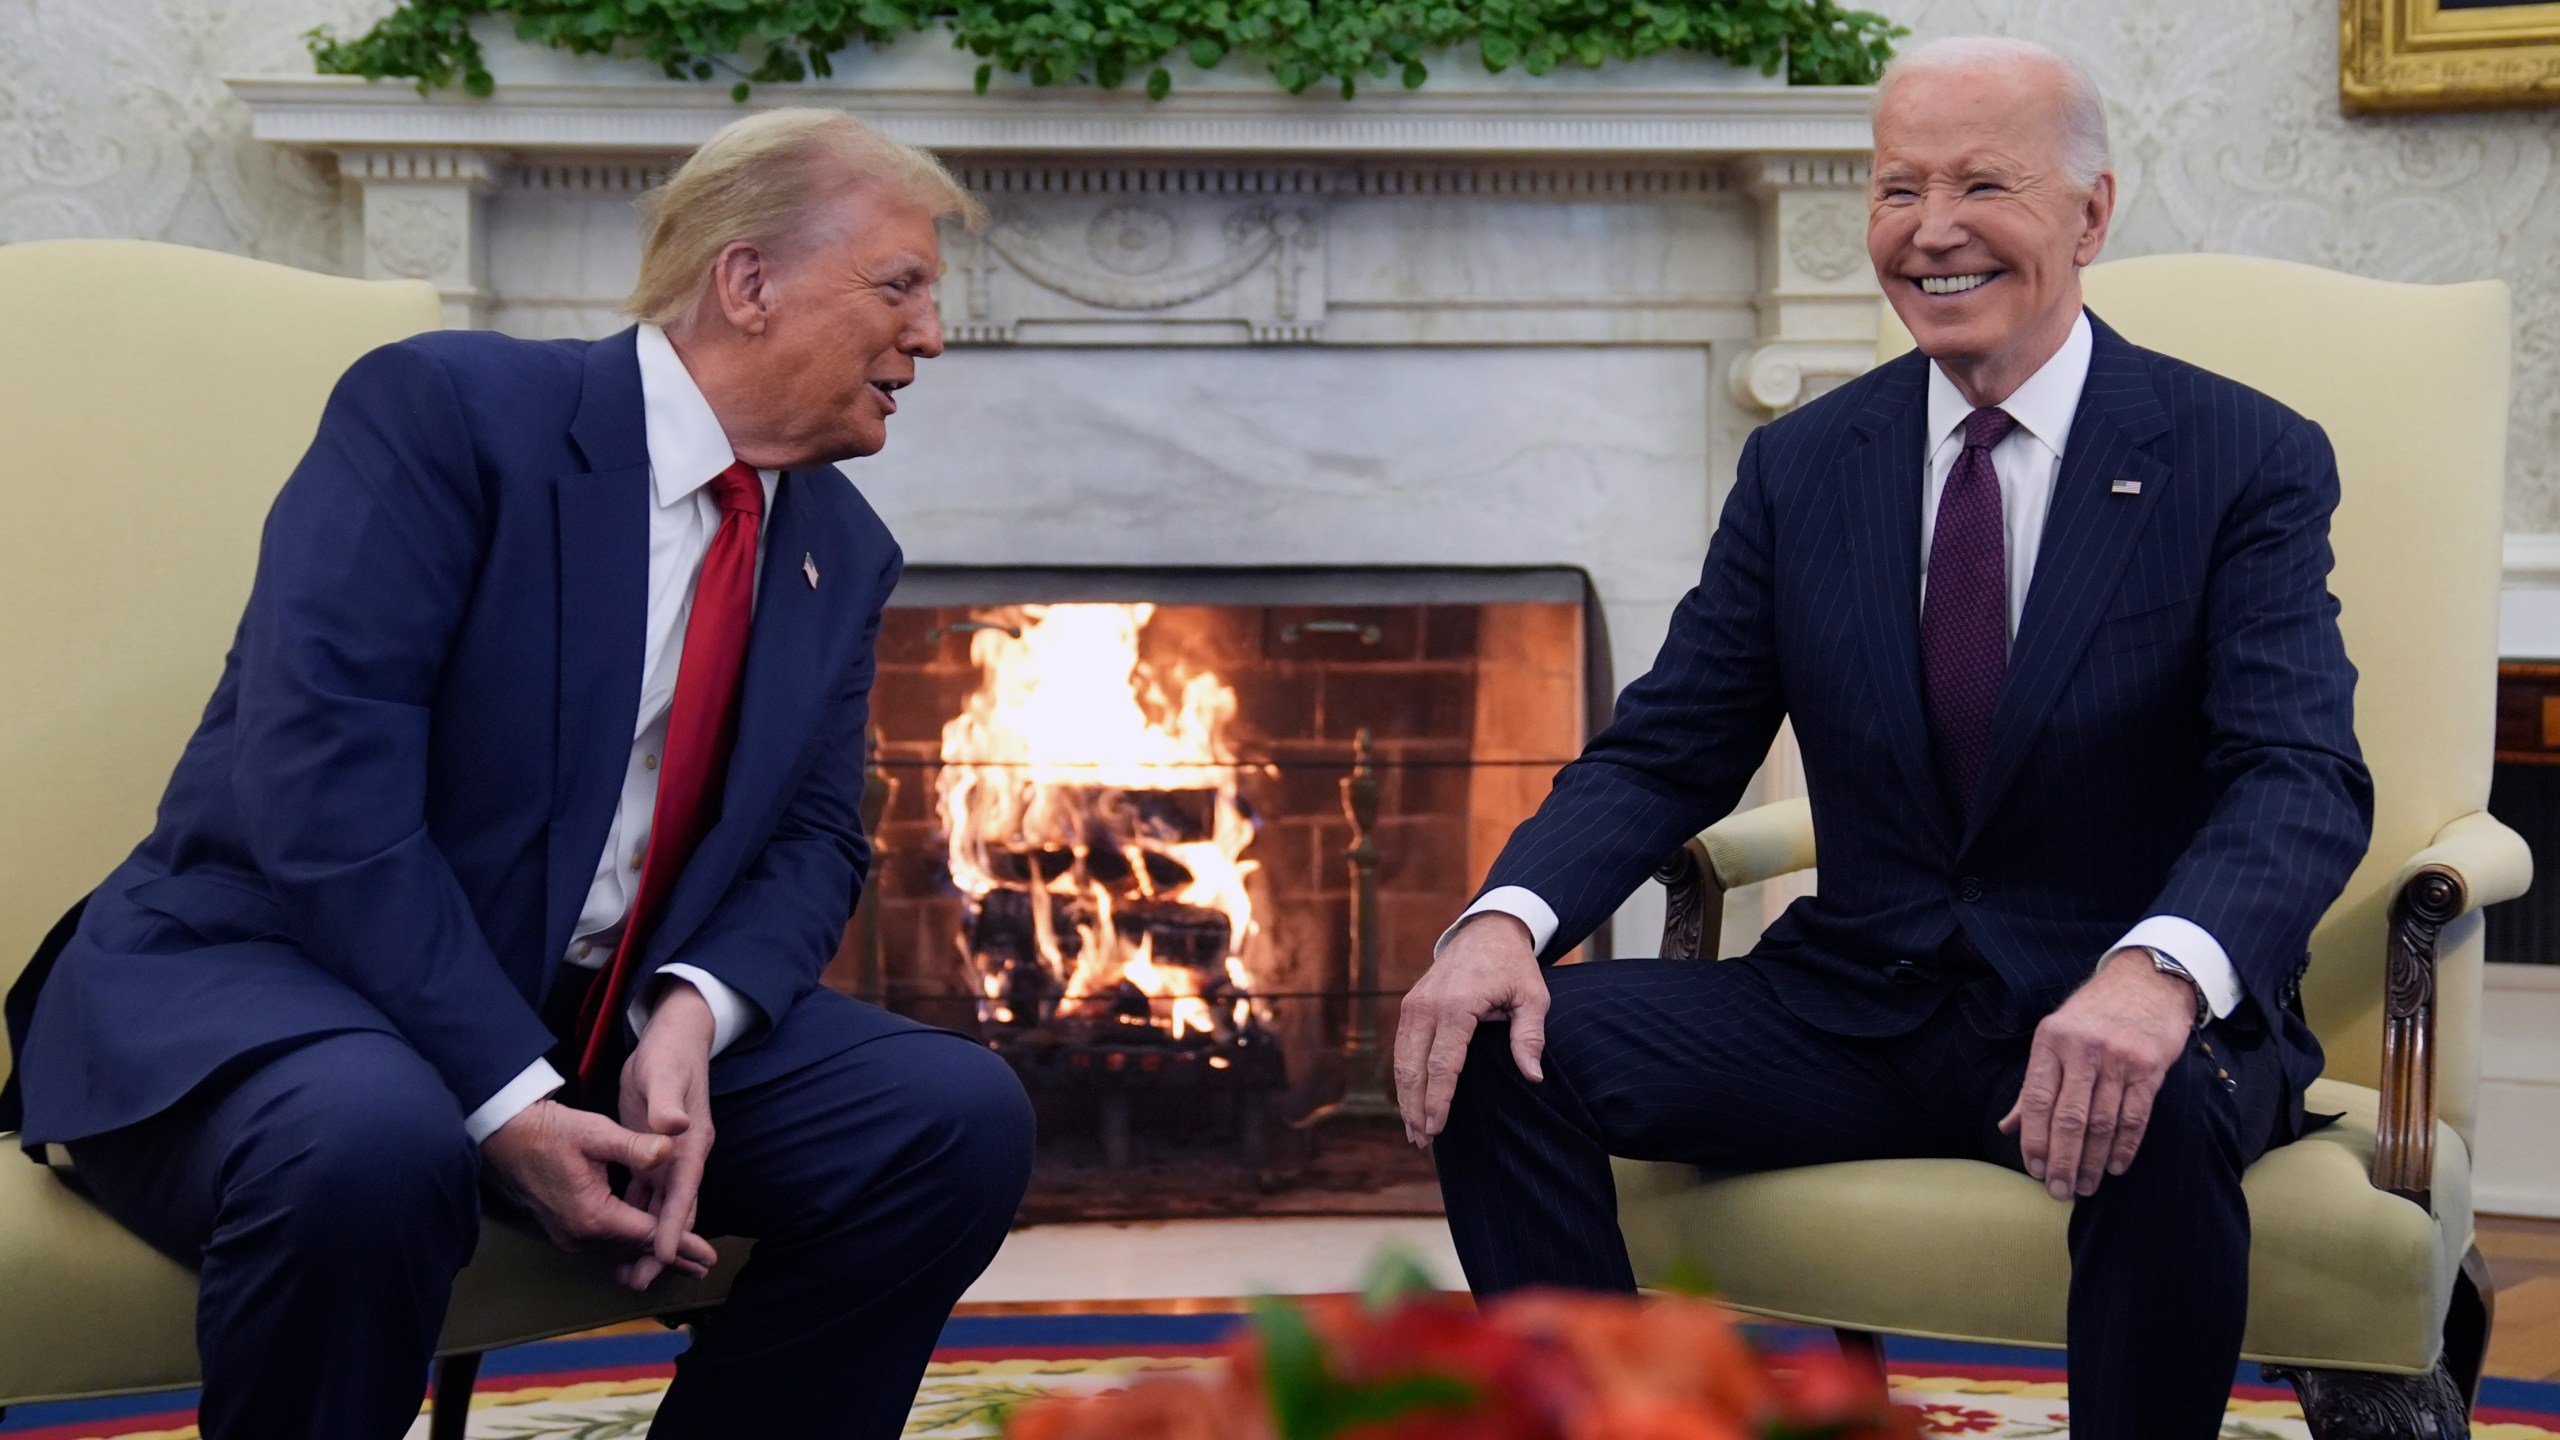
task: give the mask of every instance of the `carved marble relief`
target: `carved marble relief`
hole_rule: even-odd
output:
[[[1062,170],[964,171],[963,180],[991,202],[992,222],[981,236],[952,232],[945,241],[953,272],[944,297],[946,335],[955,343],[1016,343],[1025,339],[1071,344],[1309,343],[1321,339],[1326,297],[1321,174],[1220,170]]]

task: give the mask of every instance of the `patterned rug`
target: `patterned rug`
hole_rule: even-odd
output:
[[[1073,1314],[964,1316],[950,1322],[905,1431],[910,1440],[964,1440],[993,1435],[995,1417],[1013,1403],[1053,1391],[1115,1389],[1139,1374],[1198,1369],[1217,1364],[1210,1354],[1237,1319],[1232,1315]],[[642,1440],[683,1337],[637,1327],[496,1352],[487,1361],[469,1428],[473,1440]],[[2068,1409],[2058,1356],[2047,1352],[1895,1340],[1888,1349],[1895,1398],[1923,1408],[1933,1435],[2008,1439],[2068,1436]],[[0,1421],[4,1440],[197,1440],[189,1393],[19,1408]],[[2493,1379],[2485,1384],[2474,1440],[2560,1440],[2560,1385]],[[2225,1440],[2309,1440],[2289,1391],[2256,1383],[2254,1367],[2245,1367],[2222,1432]],[[1778,1346],[1800,1342],[1804,1332],[1761,1331],[1763,1342]],[[424,1440],[423,1418],[410,1435]]]

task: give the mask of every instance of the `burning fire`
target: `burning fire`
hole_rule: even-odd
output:
[[[1191,674],[1173,686],[1140,658],[1139,639],[1155,608],[1141,603],[1013,606],[981,617],[970,647],[982,684],[943,731],[936,805],[949,842],[949,873],[968,900],[962,947],[982,989],[981,1018],[1000,1026],[1033,1025],[1058,1017],[1151,1028],[1158,1005],[1168,1008],[1170,1033],[1229,1036],[1252,1025],[1249,960],[1259,946],[1251,882],[1259,864],[1243,857],[1255,828],[1237,793],[1238,768],[1222,733],[1236,706],[1234,691],[1213,673]]]

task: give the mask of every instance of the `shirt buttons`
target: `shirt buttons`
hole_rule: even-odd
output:
[[[658,757],[653,754],[645,754],[643,761],[644,769],[654,771],[658,766]]]
[[[591,957],[593,947],[591,943],[582,942],[577,946],[576,955],[581,959]]]
[[[1983,899],[1985,892],[1983,882],[1977,877],[1966,876],[1959,880],[1957,892],[1959,900],[1968,903],[1978,902]]]
[[[629,864],[630,869],[637,871],[642,869],[646,851],[646,842],[635,846]]]

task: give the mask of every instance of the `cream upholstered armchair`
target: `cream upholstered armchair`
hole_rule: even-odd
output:
[[[0,247],[0,426],[10,463],[0,477],[0,602],[0,685],[10,698],[0,714],[0,990],[10,983],[50,926],[149,832],[158,795],[211,692],[248,590],[267,506],[307,444],[336,376],[366,350],[440,325],[439,299],[425,283],[361,283],[170,245],[122,241],[59,241]],[[75,1176],[22,1161],[13,1135],[0,1135],[0,1405],[161,1390],[197,1383],[193,1275],[129,1235],[79,1195]],[[480,1353],[500,1345],[717,1304],[744,1249],[729,1245],[714,1277],[634,1295],[528,1233],[491,1223],[456,1290],[437,1376],[436,1440],[460,1437]]]
[[[2357,731],[2376,785],[2371,851],[2316,931],[2302,1001],[2329,1059],[2309,1106],[2346,1119],[2261,1159],[2245,1179],[2254,1232],[2245,1352],[2294,1384],[2321,1439],[2463,1436],[2490,1325],[2490,1292],[2472,1240],[2471,1181],[2482,985],[2480,907],[2521,894],[2532,870],[2523,841],[2488,815],[2509,360],[2506,289],[2496,282],[2435,287],[2383,283],[2277,261],[2187,254],[2100,265],[2086,273],[2087,304],[2130,339],[2253,385],[2323,425],[2336,448],[2344,494],[2332,530],[2346,647],[2358,670]],[[1620,1162],[1621,1219],[1641,1276],[1703,1270],[1738,1309],[1835,1327],[1860,1350],[1879,1332],[2051,1347],[2064,1343],[2068,1210],[2025,1176],[1972,1160],[1882,1160],[1706,1181],[1681,1167]],[[1797,799],[1734,815],[1695,839],[1663,868],[1673,898],[1664,954],[1695,956],[1718,932],[1723,892],[1815,864],[1809,806]],[[1910,345],[1887,315],[1886,356]]]

